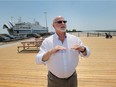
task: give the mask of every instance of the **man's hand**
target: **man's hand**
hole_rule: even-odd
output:
[[[44,62],[48,60],[52,54],[53,54],[61,50],[66,50],[66,48],[62,46],[58,46],[60,45],[56,46],[52,49],[46,52],[43,56],[42,61],[44,61]]]
[[[50,50],[52,53],[53,54],[61,50],[66,50],[66,48],[62,46],[56,45],[58,46],[56,46],[52,49]]]
[[[72,49],[80,51],[82,53],[84,53],[82,54],[86,56],[87,54],[86,48],[83,46],[78,45],[74,45],[70,48]]]
[[[74,45],[70,48],[76,50],[83,51],[85,47],[83,46],[78,45]]]

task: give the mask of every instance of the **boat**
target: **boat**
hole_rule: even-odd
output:
[[[16,23],[11,22],[13,21],[9,21],[9,22],[4,24],[3,27],[3,29],[7,29],[7,30],[10,35],[19,36],[23,36],[29,34],[37,34],[35,33],[39,34],[44,33],[48,33],[48,27],[45,27],[41,25],[40,24],[39,22],[34,20],[34,23],[27,22],[23,22],[20,20]]]

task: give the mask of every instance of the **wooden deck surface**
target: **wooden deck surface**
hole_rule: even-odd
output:
[[[80,57],[80,61],[78,67],[76,68],[78,73],[78,80],[79,82],[78,87],[116,87],[116,37],[113,37],[113,39],[106,39],[103,37],[81,37],[81,40],[89,47],[91,51],[91,55],[90,57],[85,59]],[[46,87],[47,85],[47,70],[46,66],[42,65],[37,65],[35,62],[35,57],[37,53],[18,53],[17,50],[17,45],[13,46],[11,46],[3,48],[0,48],[0,87]]]

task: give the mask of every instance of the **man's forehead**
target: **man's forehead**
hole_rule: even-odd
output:
[[[59,20],[63,20],[65,19],[61,16],[59,16],[55,18],[54,21],[54,22]]]

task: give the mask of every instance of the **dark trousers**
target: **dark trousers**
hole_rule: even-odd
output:
[[[76,71],[72,74],[74,75],[72,75],[68,78],[59,78],[54,75],[49,71],[48,74],[48,87],[77,87],[78,82],[77,81],[77,75]]]

